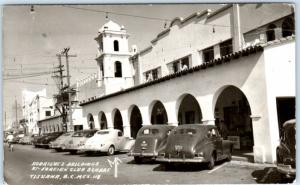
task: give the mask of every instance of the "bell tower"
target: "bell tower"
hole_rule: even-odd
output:
[[[98,45],[98,54],[96,59],[98,68],[98,87],[103,87],[104,94],[109,94],[133,86],[133,79],[132,68],[129,61],[130,53],[128,49],[128,40],[129,36],[126,32],[125,28],[110,20],[99,29],[98,35],[95,39]]]

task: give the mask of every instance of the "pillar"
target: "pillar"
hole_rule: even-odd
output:
[[[176,101],[172,101],[172,102],[163,103],[167,113],[168,119],[168,124],[171,125],[178,126],[177,112],[176,107]]]
[[[149,106],[138,106],[140,109],[141,114],[143,122],[142,124],[143,126],[146,125],[151,125],[151,117],[149,111]]]
[[[211,125],[215,125],[214,109],[213,100],[213,95],[208,95],[199,97],[196,98],[200,106],[200,107],[202,114],[202,123],[204,124]]]
[[[128,110],[126,109],[121,111],[120,110],[121,114],[123,123],[123,132],[124,136],[129,137],[131,136],[131,133],[129,119]]]

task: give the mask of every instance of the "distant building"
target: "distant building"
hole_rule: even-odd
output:
[[[195,13],[186,18],[177,17],[172,20],[169,26],[156,36],[148,47],[130,56],[128,49],[128,36],[122,27],[110,21],[102,27],[96,39],[99,45],[99,56],[96,60],[98,68],[98,79],[94,78],[88,87],[96,91],[91,97],[80,96],[80,104],[83,109],[84,128],[88,128],[91,123],[97,128],[114,128],[122,130],[126,136],[136,137],[137,132],[143,125],[156,124],[171,124],[175,125],[196,123],[216,125],[224,138],[234,140],[236,150],[247,151],[253,154],[255,162],[264,162],[273,163],[276,159],[276,149],[280,135],[280,130],[284,121],[295,117],[295,28],[293,7],[283,3],[278,4],[241,4],[227,5],[220,9],[213,12],[209,10]],[[91,89],[79,89],[79,93],[87,92]]]
[[[24,90],[22,93],[22,105],[23,117],[26,121],[27,119],[28,128],[28,132],[31,134],[37,134],[39,133],[39,129],[37,123],[40,120],[49,117],[53,116],[54,112],[54,103],[52,98],[48,98],[46,95],[46,89],[44,89],[36,92],[32,91]]]

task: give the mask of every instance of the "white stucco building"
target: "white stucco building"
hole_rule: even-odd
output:
[[[39,133],[39,129],[37,123],[39,120],[44,119],[48,117],[51,117],[54,113],[54,103],[52,98],[47,97],[46,93],[46,89],[44,89],[40,91],[35,91],[23,90],[22,93],[22,107],[23,117],[26,121],[27,120],[28,125],[28,130],[29,134],[37,134]]]
[[[104,25],[96,39],[99,45],[99,56],[96,61],[98,68],[98,76],[85,83],[82,87],[89,85],[96,87],[94,93],[91,97],[79,99],[83,110],[84,128],[88,128],[91,123],[97,128],[116,128],[124,131],[125,135],[135,137],[138,130],[142,125],[155,124],[172,124],[176,125],[193,123],[206,124],[214,124],[218,126],[224,138],[229,139],[238,139],[237,150],[253,153],[254,162],[264,162],[273,163],[276,159],[275,150],[279,140],[281,126],[284,121],[295,117],[295,32],[293,7],[285,4],[244,4],[240,5],[227,5],[220,9],[213,12],[209,10],[195,13],[186,18],[174,18],[168,27],[156,36],[151,42],[150,46],[131,56],[128,50],[128,36],[124,28],[111,21]],[[79,93],[84,93],[84,89],[79,88]],[[263,13],[268,11],[268,17]]]

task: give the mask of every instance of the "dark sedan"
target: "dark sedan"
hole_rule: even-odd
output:
[[[159,153],[158,161],[168,164],[173,163],[207,163],[208,169],[213,169],[216,161],[226,159],[231,160],[231,156],[232,152],[233,144],[231,141],[222,139],[217,129],[214,125],[190,124],[181,125],[174,129],[170,134],[167,141],[167,145],[165,151]]]
[[[134,156],[134,159],[136,163],[141,163],[143,158],[154,159],[158,156],[158,152],[159,152],[165,149],[168,135],[175,126],[163,125],[146,125],[148,126],[143,126],[138,132],[134,147],[133,148],[128,155],[130,156]]]
[[[50,142],[55,140],[57,138],[63,134],[63,132],[53,132],[55,133],[50,133],[45,137],[44,137],[41,139],[39,144],[41,144],[39,145],[45,148],[49,148]]]
[[[280,145],[278,146],[276,150],[277,158],[277,169],[284,177],[291,178],[295,178],[296,174],[296,120],[294,119],[288,121],[284,123],[282,133],[283,133],[280,141]]]

